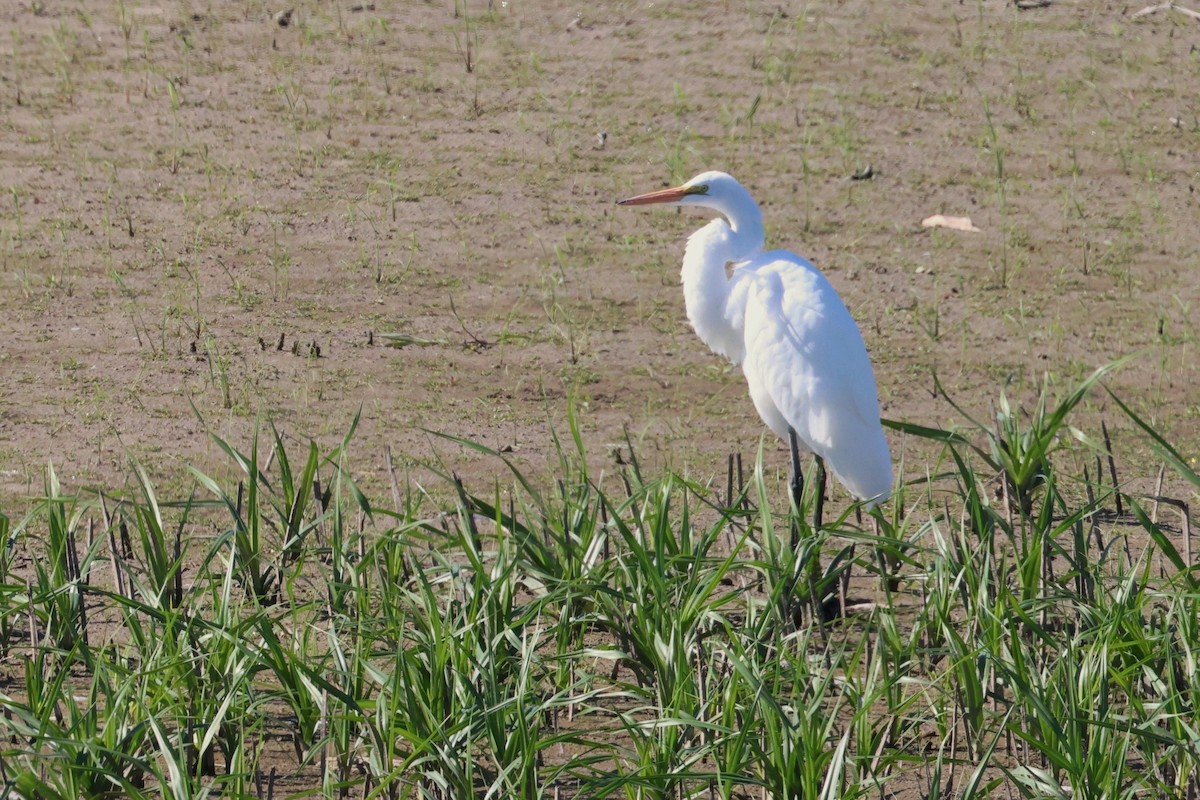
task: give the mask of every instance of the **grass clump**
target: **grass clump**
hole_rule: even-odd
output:
[[[395,798],[590,797],[852,798],[909,792],[929,797],[1185,797],[1196,791],[1199,616],[1191,550],[1124,488],[1075,471],[1076,448],[1097,440],[1069,427],[1070,412],[1105,373],[1101,370],[1054,405],[1042,397],[1029,417],[1003,400],[996,424],[949,431],[893,422],[893,427],[940,446],[943,471],[900,487],[889,516],[868,517],[869,531],[852,509],[790,548],[791,527],[774,517],[760,455],[751,480],[724,497],[675,474],[649,475],[630,457],[609,474],[591,473],[573,416],[553,490],[541,491],[512,464],[513,490],[484,496],[446,475],[449,502],[437,503],[415,486],[397,487],[390,509],[366,497],[352,478],[346,439],[327,453],[311,442],[294,449],[272,428],[265,457],[256,439],[246,454],[219,440],[233,467],[230,480],[200,474],[187,497],[164,502],[140,469],[130,498],[65,493],[48,469],[45,494],[7,534],[1,577],[0,777],[7,791],[23,797],[352,795]],[[838,594],[839,617],[807,612],[817,596],[791,590],[824,554],[820,595]],[[1151,426],[1124,409],[1177,472],[1188,464]],[[877,551],[902,556],[900,573],[883,575]],[[475,443],[455,441],[499,460],[507,457]]]

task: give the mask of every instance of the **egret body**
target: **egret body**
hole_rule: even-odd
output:
[[[871,363],[858,326],[830,283],[811,262],[786,250],[765,251],[761,210],[746,189],[728,174],[712,171],[698,175],[682,185],[618,201],[622,205],[665,204],[706,207],[721,214],[688,238],[681,274],[688,319],[698,336],[715,352],[742,366],[755,407],[768,427],[791,445],[794,494],[798,505],[802,483],[797,444],[816,455],[854,496],[872,505],[890,496],[893,477],[889,448],[880,421],[878,396]]]

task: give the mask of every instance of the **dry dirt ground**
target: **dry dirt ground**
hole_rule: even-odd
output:
[[[382,474],[386,445],[414,471],[437,457],[472,481],[491,481],[501,466],[428,437],[430,428],[511,450],[536,473],[553,469],[551,428],[565,434],[567,402],[573,397],[590,457],[603,462],[625,427],[646,460],[721,481],[727,452],[754,452],[763,431],[737,372],[710,354],[688,329],[677,281],[684,240],[702,215],[614,207],[613,200],[717,167],[737,175],[763,203],[770,243],[806,254],[824,269],[859,321],[875,362],[885,417],[941,426],[958,417],[932,390],[932,369],[961,404],[985,417],[1009,377],[1009,395],[1028,404],[1047,375],[1058,392],[1102,363],[1141,351],[1110,384],[1189,455],[1197,453],[1200,207],[1200,20],[1166,9],[1138,16],[1142,3],[1054,3],[1026,10],[1009,3],[720,2],[298,2],[286,21],[264,2],[29,1],[4,6],[0,85],[0,501],[13,517],[53,463],[68,488],[121,487],[137,459],[169,490],[187,482],[185,466],[226,468],[205,427],[243,447],[267,418],[294,440],[338,441],[361,406],[354,464],[368,486]],[[921,229],[932,213],[969,215],[981,233]],[[1122,448],[1124,425],[1099,393],[1080,419],[1109,418]],[[768,439],[767,459],[783,473],[784,451]],[[903,468],[919,476],[927,466],[915,453]],[[387,347],[383,334],[402,334],[403,348]]]

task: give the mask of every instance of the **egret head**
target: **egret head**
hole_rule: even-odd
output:
[[[706,171],[694,177],[682,185],[644,194],[618,201],[618,205],[668,204],[682,206],[699,206],[713,208],[718,208],[723,200],[737,193],[746,194],[744,188],[728,174],[717,171]]]
[[[620,205],[668,204],[679,206],[695,206],[715,210],[726,218],[739,239],[738,254],[742,255],[760,249],[763,243],[763,231],[761,213],[757,205],[747,190],[730,175],[719,171],[705,171],[680,186],[648,193],[618,201]]]

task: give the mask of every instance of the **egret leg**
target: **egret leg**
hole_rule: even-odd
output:
[[[820,568],[819,561],[814,564],[814,571],[810,574],[811,592],[819,621],[823,622],[832,620],[840,615],[842,606],[840,599],[836,594],[829,594],[817,601],[818,592],[816,588],[818,581]],[[823,459],[816,455],[816,492],[813,531],[819,531],[823,523],[823,511],[826,487],[826,470]]]
[[[817,492],[815,504],[814,521],[814,530],[819,530],[823,522],[823,509],[825,496],[826,482],[826,470],[823,460],[820,456],[816,456],[817,486]]]
[[[803,477],[800,466],[798,442],[797,435],[794,429],[789,426],[788,433],[791,464],[791,476],[790,485],[794,509],[798,514],[802,506],[803,484]],[[799,525],[793,520],[792,529],[792,547],[794,552],[799,546]]]
[[[818,586],[821,569],[818,555],[807,572],[809,601],[819,626],[822,639],[824,639],[824,623],[837,617],[840,612],[840,605],[837,596],[818,598]],[[790,485],[793,503],[797,514],[793,518],[791,528],[793,553],[799,549],[800,532],[799,512],[802,507],[804,481],[800,465],[798,439],[795,430],[789,427],[789,445],[792,472]],[[818,531],[822,523],[826,476],[823,459],[816,456],[817,492],[813,531]],[[801,606],[797,605],[792,610],[794,624],[800,625]],[[791,597],[801,576],[797,576],[784,597]]]

